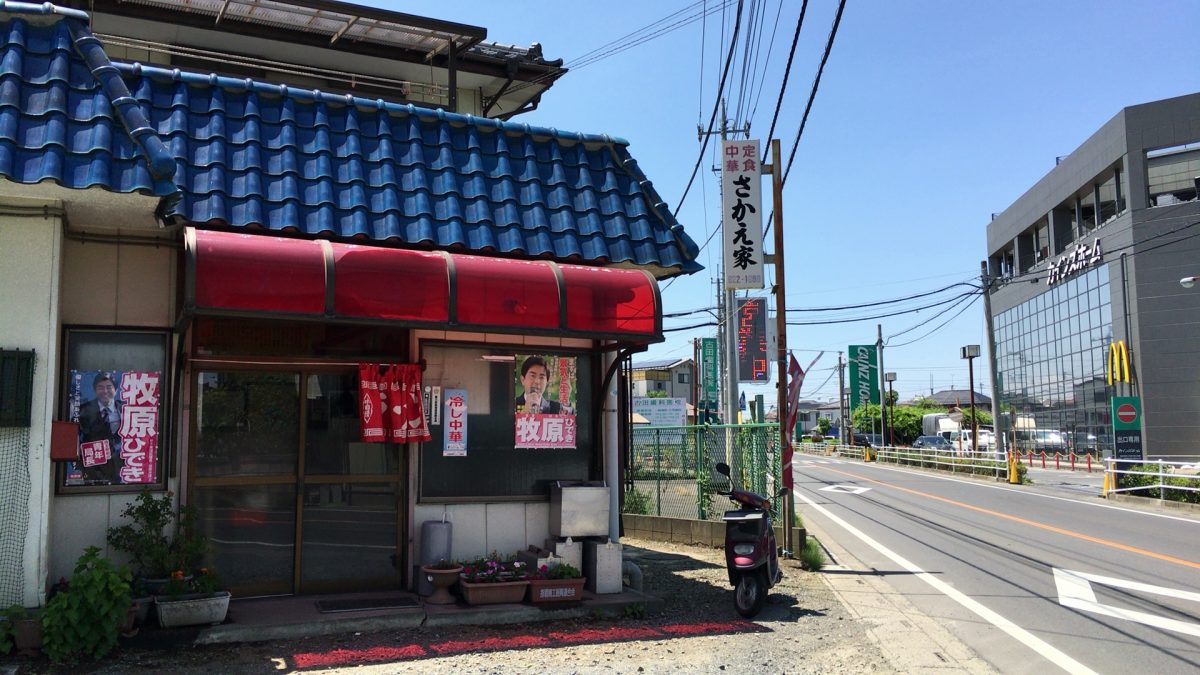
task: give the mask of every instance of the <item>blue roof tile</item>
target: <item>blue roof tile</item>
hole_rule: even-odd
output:
[[[629,154],[626,141],[605,136],[587,135],[233,78],[111,62],[80,12],[52,6],[0,2],[0,175],[23,184],[49,180],[74,189],[99,188],[172,197],[167,216],[204,225],[234,228],[264,228],[316,236],[387,241],[403,244],[594,263],[625,263],[656,268],[661,276],[699,271],[698,251]],[[28,22],[27,14],[59,15],[57,23]]]

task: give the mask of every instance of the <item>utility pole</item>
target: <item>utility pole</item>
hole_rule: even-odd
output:
[[[881,415],[881,440],[888,438],[888,424],[889,420],[886,411],[885,390],[884,371],[885,373],[884,360],[884,347],[882,335],[882,328],[881,324],[877,324],[877,337],[878,371],[876,375],[878,379],[879,385],[881,401],[880,411]]]
[[[737,424],[739,398],[738,393],[738,378],[736,356],[738,352],[737,335],[737,312],[735,291],[726,289],[723,295],[718,286],[719,303],[722,298],[724,305],[719,323],[724,329],[723,335],[719,334],[719,341],[726,356],[721,362],[728,362],[722,370],[725,378],[723,407],[726,424]],[[722,140],[728,140],[729,132],[749,134],[749,125],[743,130],[737,129],[729,130],[726,112],[725,101],[722,101],[721,126],[719,133]],[[706,132],[698,126],[698,137],[702,137]],[[722,217],[722,228],[724,223],[724,217]]]
[[[839,433],[839,441],[843,444],[848,444],[852,439],[852,424],[847,414],[846,407],[844,368],[843,354],[839,350],[838,354],[839,400],[839,417],[841,421]]]
[[[766,256],[767,262],[775,264],[776,280],[774,289],[776,309],[777,355],[777,416],[780,426],[780,453],[790,465],[781,467],[785,476],[791,477],[791,455],[783,450],[791,447],[793,430],[788,428],[787,417],[788,390],[787,385],[787,338],[782,187],[783,164],[781,158],[781,145],[779,139],[771,139],[772,164],[761,168],[772,175],[774,224],[774,256]],[[792,539],[794,512],[793,493],[790,488],[785,495],[784,550],[790,552],[797,550]]]
[[[990,295],[992,286],[996,282],[989,273],[987,261],[981,261],[981,280],[983,288],[983,294],[990,377],[990,384],[992,391],[992,411],[994,431],[993,436],[997,452],[1007,458],[1007,439],[1000,408],[1000,401],[1001,393],[998,384],[998,363],[995,346],[993,327],[993,320]]]

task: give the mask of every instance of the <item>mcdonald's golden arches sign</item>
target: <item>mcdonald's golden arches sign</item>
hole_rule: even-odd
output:
[[[1107,382],[1110,386],[1115,382],[1131,382],[1131,374],[1128,348],[1124,340],[1119,340],[1110,344],[1108,354],[1106,373],[1107,373]]]

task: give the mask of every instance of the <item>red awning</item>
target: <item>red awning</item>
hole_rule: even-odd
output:
[[[638,270],[577,266],[544,261],[529,261],[294,239],[268,235],[221,232],[188,228],[185,235],[188,260],[185,303],[195,313],[380,322],[441,329],[584,337],[648,343],[662,340],[658,282],[648,273]]]

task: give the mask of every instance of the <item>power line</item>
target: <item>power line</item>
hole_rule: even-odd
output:
[[[701,149],[690,178],[672,216],[677,217],[696,177],[714,127],[721,100],[725,87],[729,70],[733,57],[741,24],[741,12],[744,0],[738,0],[737,14],[733,33],[722,76],[715,99],[714,105],[707,132],[704,136]]]
[[[921,336],[907,342],[895,345],[890,345],[885,342],[885,346],[891,348],[897,348],[907,346],[913,344],[926,338],[938,331],[955,319],[973,305],[976,300],[980,297],[981,293],[977,293],[963,299],[967,301],[960,310],[945,321]],[[941,314],[953,308],[952,305],[930,319],[932,320]],[[929,323],[926,320],[925,324]]]
[[[791,326],[801,326],[824,325],[870,321],[917,312],[955,302],[966,296],[981,294],[981,290],[973,290],[951,298],[924,306],[871,316],[813,321],[788,321],[786,325]]]
[[[959,282],[938,289],[922,293],[895,299],[852,305],[827,307],[805,308],[791,308],[786,310],[789,312],[810,312],[833,311],[851,309],[855,309],[878,306],[897,303],[934,295],[959,286],[969,286],[977,289],[980,287],[970,282]]]
[[[763,155],[760,161],[765,163],[767,149],[774,137],[774,132],[781,110],[784,96],[790,77],[790,73],[806,13],[808,0],[804,0],[801,9],[794,34],[784,74],[770,128],[767,138],[767,142],[763,150]]]
[[[805,127],[815,99],[823,73],[824,68],[829,58],[847,0],[840,0],[838,8],[810,94],[789,158],[781,183],[785,183],[797,152],[799,142]]]

